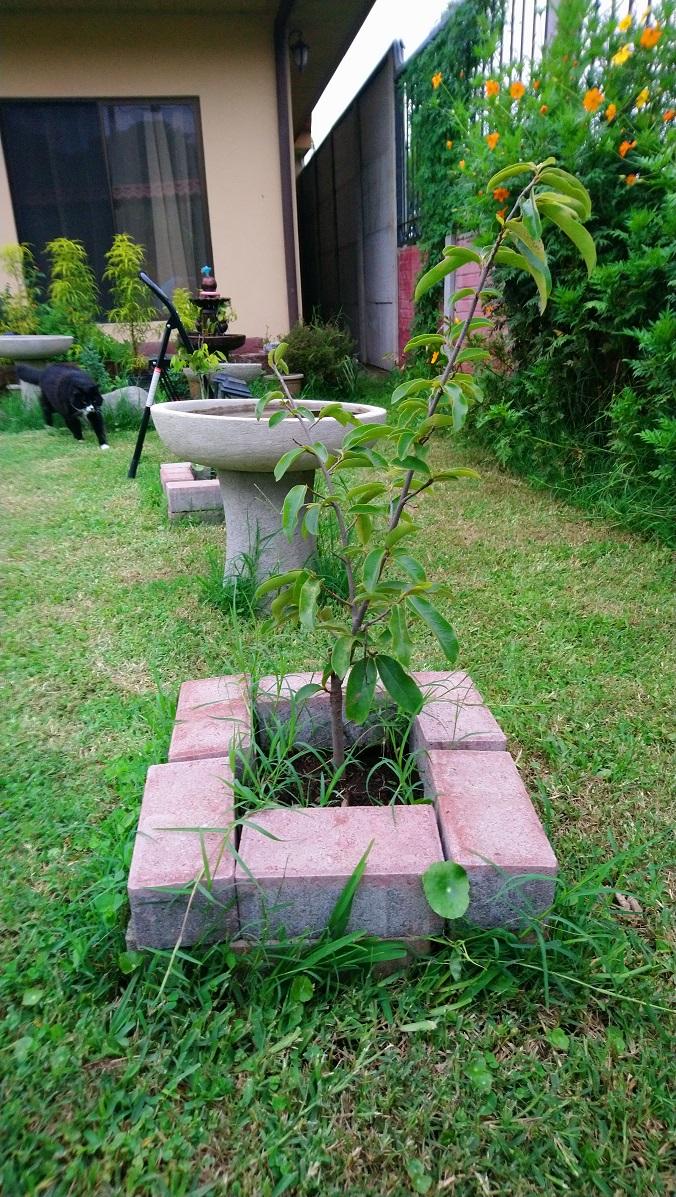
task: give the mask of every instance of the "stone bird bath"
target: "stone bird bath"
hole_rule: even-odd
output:
[[[151,409],[152,418],[161,440],[178,458],[214,468],[217,472],[224,509],[226,532],[225,576],[236,576],[241,572],[243,555],[254,555],[257,560],[257,578],[260,583],[272,574],[302,567],[315,548],[314,537],[303,538],[298,530],[290,543],[281,530],[281,512],[285,496],[292,487],[300,483],[313,486],[316,459],[308,453],[301,456],[278,483],[273,476],[274,467],[285,452],[307,441],[320,440],[332,451],[337,451],[350,428],[329,417],[314,426],[312,416],[328,403],[309,399],[294,401],[308,411],[305,434],[297,418],[289,417],[271,429],[268,418],[280,406],[271,403],[259,421],[255,415],[256,401],[226,399],[171,402],[156,404]],[[363,404],[343,403],[343,407],[354,414],[360,424],[381,424],[385,418],[385,409]]]

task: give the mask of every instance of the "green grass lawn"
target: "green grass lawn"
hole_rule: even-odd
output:
[[[255,622],[234,623],[210,604],[196,580],[222,542],[221,527],[167,524],[158,483],[159,443],[151,435],[136,483],[125,479],[134,434],[116,433],[109,454],[42,428],[0,437],[4,590],[2,893],[0,1188],[3,1194],[264,1195],[557,1194],[651,1197],[670,1191],[670,1061],[668,912],[674,733],[669,711],[674,679],[673,575],[668,550],[613,531],[500,472],[475,452],[441,444],[437,455],[478,465],[483,481],[438,489],[423,501],[425,534],[420,553],[432,577],[450,584],[446,609],[460,637],[462,659],[502,724],[557,851],[566,887],[548,946],[522,945],[483,935],[460,940],[403,976],[338,978],[327,969],[306,986],[289,987],[304,965],[272,970],[236,960],[224,946],[180,956],[167,979],[167,956],[125,956],[126,878],[146,767],[165,758],[180,681],[238,670],[254,659],[268,670],[314,667],[321,659],[321,642],[289,633],[263,638]],[[444,668],[436,644],[418,627],[416,667]],[[624,914],[611,898],[615,889],[635,895],[641,911]]]

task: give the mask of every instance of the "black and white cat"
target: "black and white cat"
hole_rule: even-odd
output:
[[[49,365],[43,371],[24,365],[17,366],[16,372],[19,379],[40,387],[40,401],[46,425],[52,426],[54,412],[60,415],[77,441],[83,440],[81,418],[86,417],[94,431],[101,449],[109,449],[101,410],[103,398],[93,378],[80,368],[69,363]]]

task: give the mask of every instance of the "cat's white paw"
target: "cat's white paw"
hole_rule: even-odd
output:
[[[109,450],[110,446],[106,443],[105,443],[101,445],[100,444],[100,449],[103,450]]]

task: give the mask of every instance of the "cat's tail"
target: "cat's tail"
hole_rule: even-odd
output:
[[[40,384],[43,371],[26,365],[21,364],[16,367],[16,374],[19,380],[39,386]]]

